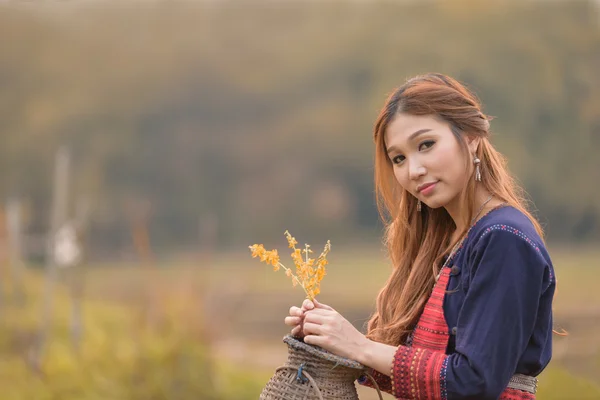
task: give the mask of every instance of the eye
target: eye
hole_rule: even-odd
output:
[[[430,148],[436,143],[432,140],[428,140],[423,142],[419,145],[419,151]]]
[[[405,157],[401,155],[398,155],[392,158],[392,163],[395,164],[399,164],[404,161]]]

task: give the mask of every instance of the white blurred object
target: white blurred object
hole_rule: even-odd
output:
[[[57,266],[64,268],[74,266],[80,261],[81,255],[81,250],[78,242],[77,233],[74,225],[70,223],[66,223],[58,230],[55,236],[54,247],[54,260]]]

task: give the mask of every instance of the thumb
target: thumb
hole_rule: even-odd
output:
[[[335,311],[333,308],[316,300],[316,298],[312,300],[315,306],[315,308],[325,309],[326,310]]]
[[[302,310],[305,311],[311,310],[317,307],[316,306],[311,300],[307,299],[306,298],[303,302],[302,306]]]

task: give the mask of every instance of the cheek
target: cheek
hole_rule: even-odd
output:
[[[409,179],[408,174],[404,168],[394,167],[393,171],[396,182],[405,190],[410,194],[416,197],[417,193],[413,189],[415,186],[414,181],[412,184],[410,177]]]
[[[401,169],[401,168],[393,166],[393,171],[395,178],[399,185],[406,189],[407,187],[408,182],[408,178],[406,172]]]
[[[448,183],[459,181],[464,175],[464,161],[461,155],[460,149],[458,145],[454,146],[445,145],[447,146],[438,149],[431,161],[431,165],[435,171],[440,174],[441,179],[448,181]]]

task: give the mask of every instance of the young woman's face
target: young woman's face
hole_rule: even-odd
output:
[[[471,172],[465,166],[465,157],[472,157],[463,153],[457,140],[453,134],[448,124],[430,115],[419,116],[401,113],[392,120],[385,133],[385,143],[389,158],[392,163],[395,177],[400,185],[411,194],[431,208],[443,207],[457,199],[460,193],[465,186],[467,175]],[[472,140],[469,144],[469,153],[474,154],[478,140]]]

